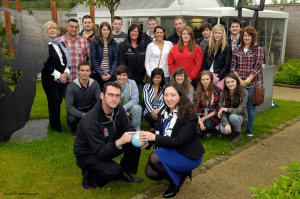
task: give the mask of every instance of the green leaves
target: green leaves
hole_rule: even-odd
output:
[[[282,169],[287,170],[288,174],[288,176],[287,176],[280,174],[279,173],[278,178],[275,178],[276,182],[275,182],[268,188],[263,188],[261,189],[259,184],[257,187],[249,187],[249,189],[257,194],[250,195],[254,198],[263,199],[299,199],[300,187],[300,163],[298,164],[297,165],[293,159],[288,167],[279,167],[279,169]]]
[[[284,63],[279,65],[279,72],[276,72],[274,80],[275,83],[279,83],[293,85],[300,85],[300,60],[298,59],[287,59]]]

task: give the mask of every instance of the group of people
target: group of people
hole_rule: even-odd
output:
[[[182,16],[177,16],[174,21],[175,32],[166,39],[164,26],[159,26],[155,17],[149,17],[147,22],[149,29],[143,33],[137,24],[130,25],[127,34],[121,31],[123,24],[122,17],[115,17],[112,26],[107,22],[101,22],[98,33],[92,29],[94,20],[88,15],[82,18],[83,31],[78,34],[78,20],[69,18],[66,35],[57,38],[59,26],[50,20],[44,25],[49,37],[49,57],[42,72],[42,83],[48,102],[50,129],[61,133],[60,106],[65,97],[67,113],[67,122],[75,139],[74,148],[77,164],[82,170],[83,179],[82,186],[86,189],[101,187],[115,179],[121,179],[130,182],[140,182],[144,180],[133,176],[137,171],[141,150],[153,147],[157,149],[151,153],[145,170],[147,177],[157,180],[166,179],[171,183],[162,197],[167,198],[175,196],[187,176],[191,177],[191,171],[200,165],[204,151],[198,136],[209,136],[219,126],[221,133],[230,138],[232,142],[239,142],[242,129],[247,126],[247,136],[253,136],[252,129],[255,113],[255,106],[251,103],[256,79],[260,85],[263,56],[263,49],[257,45],[257,33],[253,27],[246,27],[242,30],[239,20],[233,20],[230,25],[231,37],[227,38],[225,28],[219,24],[212,27],[210,23],[204,22],[200,27],[203,37],[195,40],[193,31],[185,22]],[[139,139],[147,143],[139,149],[130,143],[133,135],[140,130],[142,115],[150,125],[150,131],[140,131]],[[124,154],[119,165],[111,159],[121,154]]]

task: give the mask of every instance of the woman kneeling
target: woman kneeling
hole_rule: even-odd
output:
[[[221,93],[219,101],[219,108],[218,116],[221,120],[220,130],[222,134],[227,135],[231,138],[231,142],[236,143],[240,141],[242,128],[246,126],[248,121],[248,115],[247,106],[248,94],[247,90],[240,85],[239,78],[234,73],[229,73],[225,78],[224,91]]]
[[[204,150],[196,132],[197,116],[194,112],[193,105],[187,97],[183,89],[178,83],[173,82],[168,84],[167,84],[163,91],[165,104],[168,105],[158,113],[159,117],[155,130],[155,133],[145,132],[140,132],[140,141],[150,141],[143,147],[149,149],[154,144],[155,151],[151,153],[145,171],[147,176],[151,179],[158,180],[167,179],[170,183],[169,187],[162,197],[167,198],[174,197],[179,190],[184,181],[187,176],[191,177],[191,171],[200,165],[204,151]]]

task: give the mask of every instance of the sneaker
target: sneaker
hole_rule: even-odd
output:
[[[75,137],[76,137],[76,132],[72,132],[72,136]]]
[[[253,135],[252,130],[247,130],[247,131],[246,135],[250,137],[254,136]]]

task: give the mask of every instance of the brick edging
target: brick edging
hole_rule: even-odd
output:
[[[285,87],[291,88],[300,89],[300,85],[292,85],[284,84],[274,83],[274,86]]]

